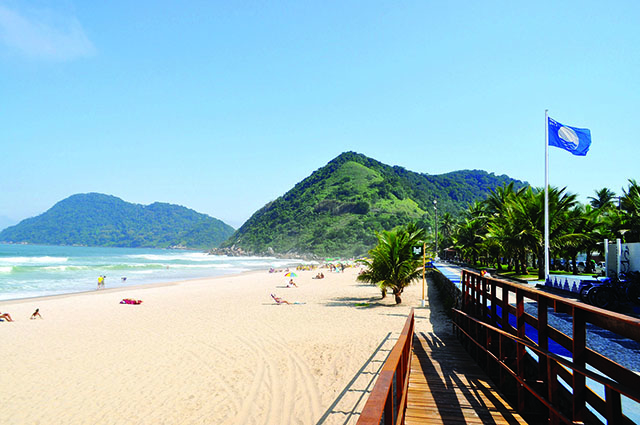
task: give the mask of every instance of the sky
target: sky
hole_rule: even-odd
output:
[[[565,1],[561,2],[465,1],[188,1],[26,1],[0,0],[0,227],[43,213],[57,202],[76,193],[103,192],[138,204],[165,202],[182,205],[220,219],[237,228],[256,211],[344,151],[359,152],[387,164],[422,173],[439,174],[462,169],[479,169],[509,176],[542,188],[544,184],[545,113],[565,125],[591,129],[592,146],[584,158],[554,147],[549,147],[549,183],[579,195],[582,203],[604,186],[620,194],[640,172],[640,1]]]

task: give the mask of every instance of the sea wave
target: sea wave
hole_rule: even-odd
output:
[[[9,264],[14,264],[37,263],[53,263],[66,262],[69,260],[68,257],[39,256],[38,256],[36,257],[0,257],[0,263]]]
[[[44,272],[44,273],[67,272],[78,272],[94,270],[98,273],[101,271],[110,271],[114,272],[121,271],[147,270],[151,272],[164,269],[229,269],[235,266],[227,263],[217,264],[193,264],[159,263],[118,263],[116,264],[73,265],[46,265],[48,266],[28,265],[0,266],[0,273],[7,273],[22,274]]]
[[[155,254],[136,254],[128,255],[127,258],[141,259],[153,261],[178,261],[182,260],[193,261],[211,261],[216,258],[204,253],[197,252],[175,253],[172,252],[165,255]]]

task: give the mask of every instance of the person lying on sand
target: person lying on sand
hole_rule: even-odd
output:
[[[273,294],[271,294],[271,296],[277,304],[292,304],[287,301]]]
[[[142,303],[142,300],[138,300],[127,298],[120,300],[120,304],[131,304],[138,305]]]
[[[0,318],[3,319],[8,320],[6,321],[12,322],[14,321],[11,317],[9,313],[1,313],[0,311]]]
[[[31,320],[38,318],[38,316],[41,320],[43,318],[39,312],[39,308],[37,308],[31,316],[30,319],[33,319]]]

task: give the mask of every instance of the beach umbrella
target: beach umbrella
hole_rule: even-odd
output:
[[[297,277],[296,273],[292,272],[289,272],[285,274],[285,277]]]

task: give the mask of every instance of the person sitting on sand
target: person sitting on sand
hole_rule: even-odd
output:
[[[297,287],[297,284],[292,280],[294,279],[290,279],[289,283],[287,285],[288,288],[293,287],[291,286],[296,287]]]
[[[39,317],[41,319],[43,318],[39,312],[39,308],[36,308],[36,309],[32,315],[31,315],[30,319],[35,319]]]
[[[4,319],[10,322],[12,322],[14,321],[11,317],[9,313],[1,313],[0,311],[0,319]]]

